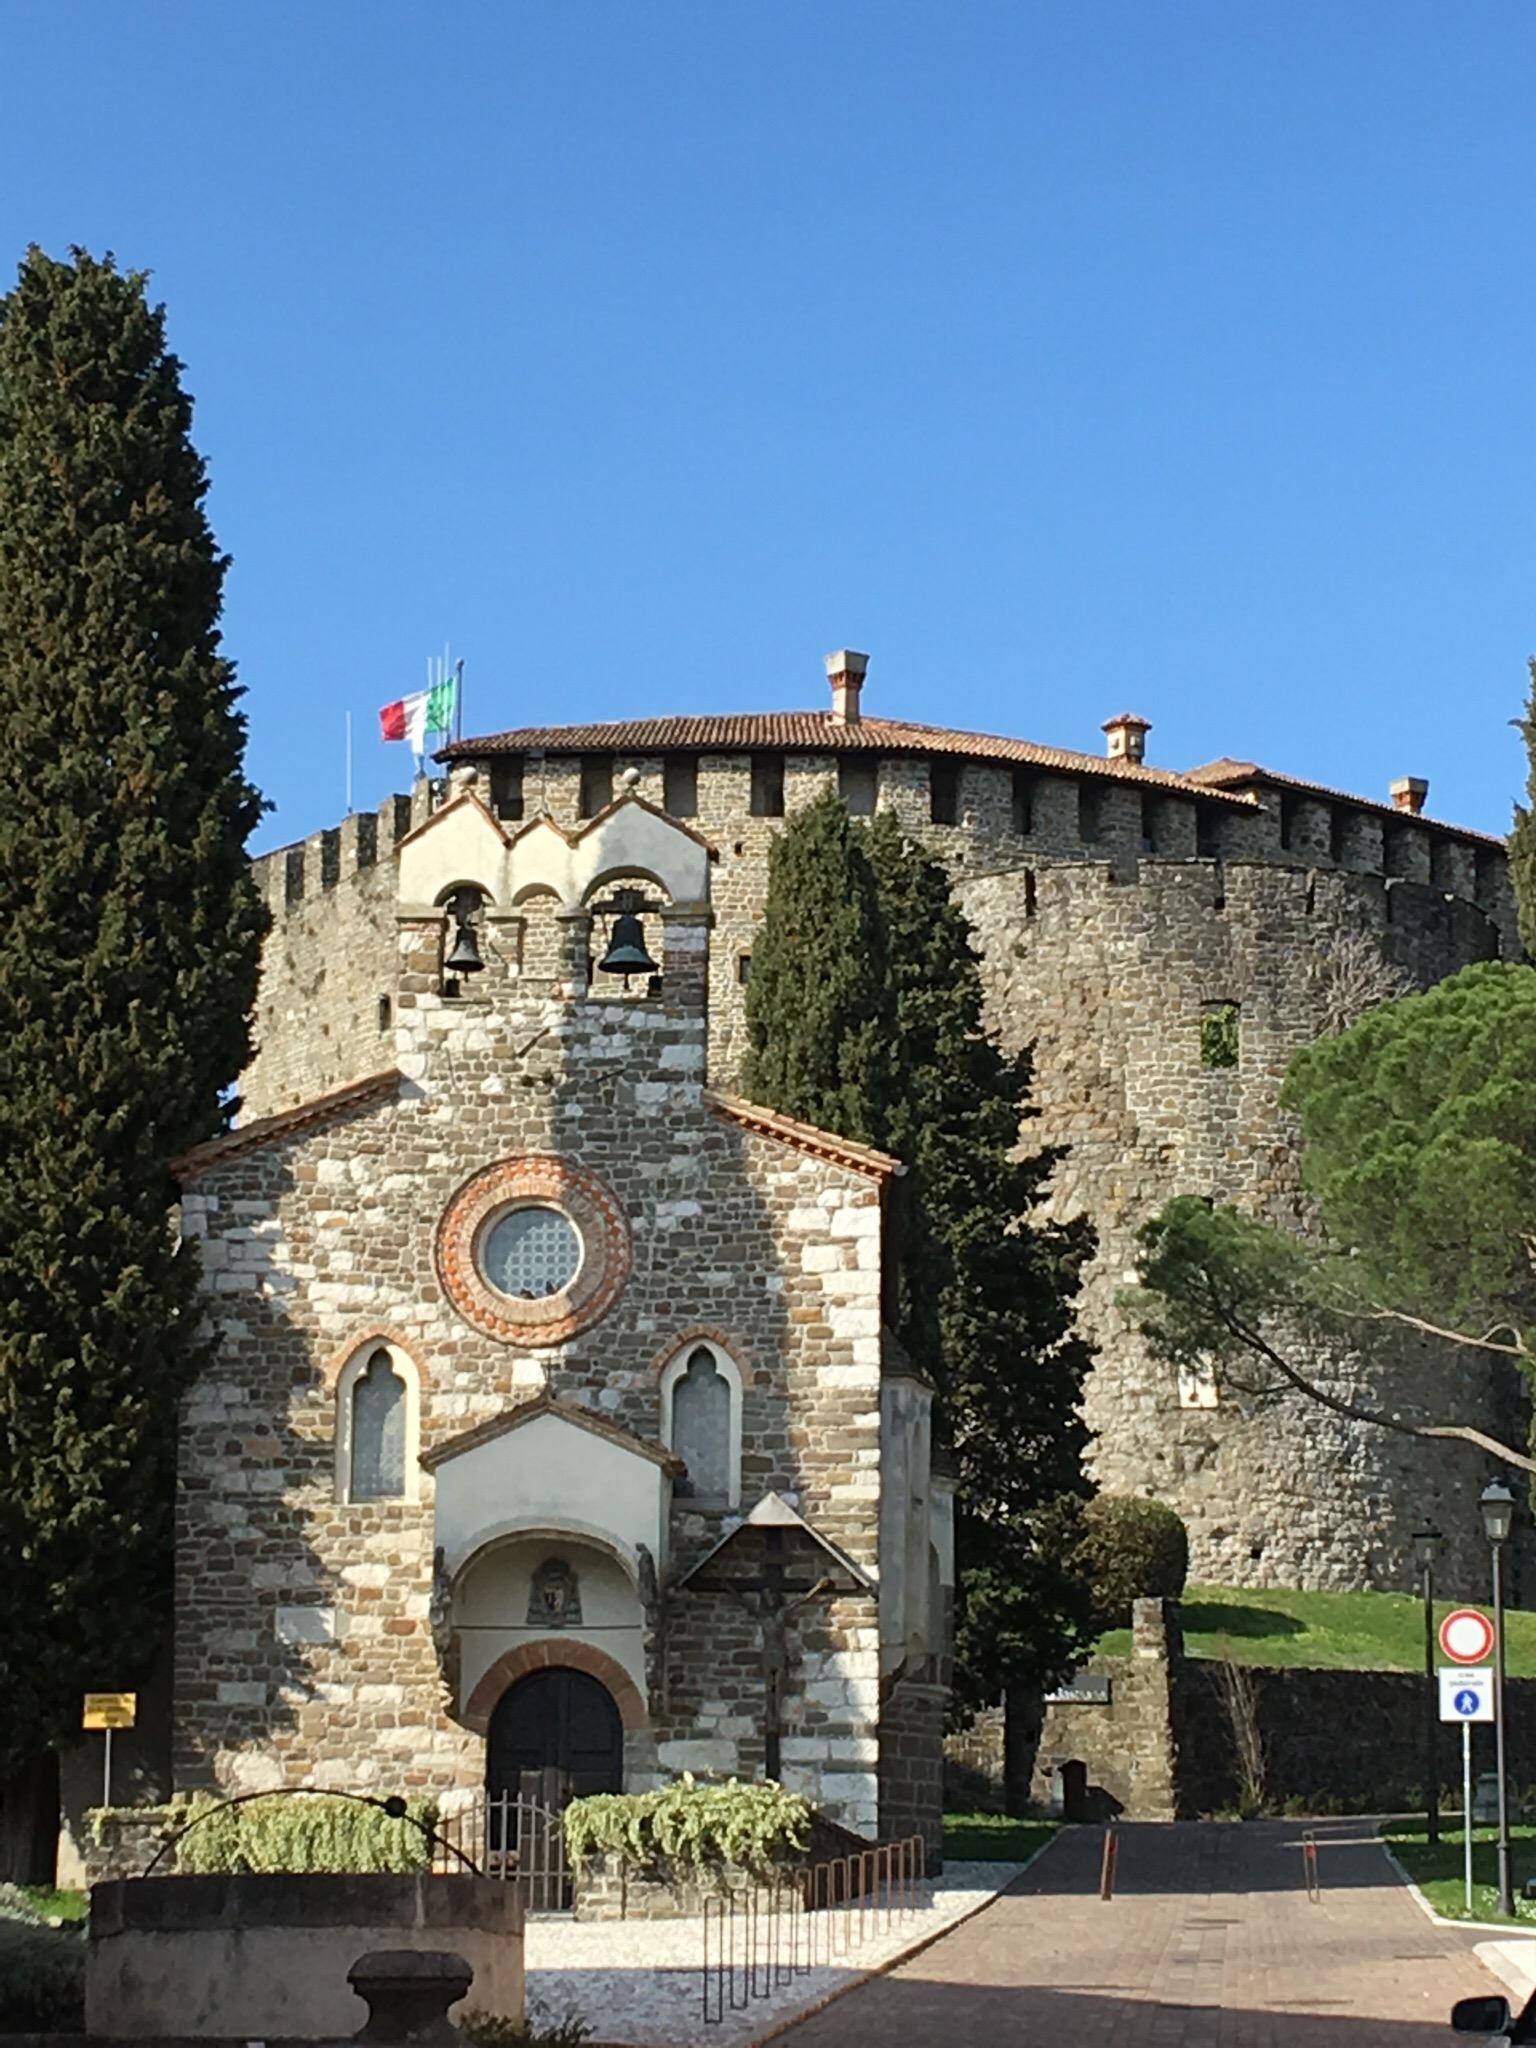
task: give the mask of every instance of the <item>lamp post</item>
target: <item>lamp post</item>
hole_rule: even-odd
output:
[[[1505,1731],[1505,1659],[1502,1570],[1502,1550],[1512,1531],[1515,1502],[1509,1487],[1496,1478],[1480,1494],[1480,1507],[1492,1561],[1492,1584],[1495,1630],[1495,1722],[1498,1819],[1497,1867],[1500,1915],[1514,1917],[1509,1826]]]
[[[1412,1539],[1416,1561],[1420,1569],[1424,1611],[1425,1673],[1425,1769],[1427,1840],[1435,1844],[1439,1839],[1439,1791],[1437,1753],[1438,1739],[1438,1698],[1435,1659],[1435,1634],[1433,1610],[1433,1567],[1442,1537],[1437,1527],[1427,1522],[1414,1531]]]

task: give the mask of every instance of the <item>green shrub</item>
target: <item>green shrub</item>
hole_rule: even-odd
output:
[[[53,1928],[33,1923],[8,1909],[0,1917],[0,2031],[78,2031],[83,2025],[85,1942],[80,1927]]]
[[[812,1813],[806,1801],[773,1781],[698,1783],[687,1773],[667,1788],[644,1794],[601,1794],[573,1801],[564,1812],[566,1846],[574,1863],[601,1854],[614,1854],[635,1865],[665,1864],[682,1873],[694,1873],[725,1864],[761,1871],[787,1851],[805,1848]]]
[[[458,2032],[475,2048],[580,2048],[592,2036],[593,2028],[571,2011],[558,2021],[551,2020],[546,2008],[536,2000],[529,2003],[527,2019],[521,2024],[473,2008],[457,2020]]]
[[[1188,1570],[1188,1535],[1180,1516],[1166,1504],[1150,1499],[1099,1495],[1083,1509],[1084,1532],[1080,1552],[1081,1565],[1092,1587],[1099,1629],[1128,1626],[1134,1599],[1152,1596],[1176,1601],[1182,1597]]]
[[[243,1803],[222,1805],[210,1797],[197,1798],[186,1808],[184,1825],[197,1822],[174,1849],[176,1871],[182,1874],[414,1872],[428,1867],[432,1848],[421,1826],[432,1826],[437,1814],[431,1801],[420,1798],[407,1802],[407,1819],[392,1819],[376,1806],[341,1797],[276,1792]]]

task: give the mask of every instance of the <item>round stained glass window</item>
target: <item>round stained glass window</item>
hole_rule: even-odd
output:
[[[529,1205],[505,1211],[488,1226],[481,1240],[478,1262],[486,1280],[501,1294],[519,1300],[542,1300],[560,1291],[574,1279],[581,1263],[582,1245],[575,1227],[563,1213],[551,1207]]]

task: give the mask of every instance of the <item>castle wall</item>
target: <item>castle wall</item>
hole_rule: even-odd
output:
[[[984,946],[992,1012],[1011,1044],[1035,1043],[1040,1116],[1028,1140],[1070,1145],[1055,1196],[1064,1213],[1086,1208],[1102,1232],[1083,1312],[1102,1357],[1088,1395],[1102,1485],[1166,1498],[1190,1519],[1197,1578],[1327,1584],[1406,1584],[1404,1534],[1425,1512],[1460,1531],[1477,1456],[1455,1447],[1426,1448],[1334,1417],[1299,1397],[1214,1410],[1180,1405],[1180,1390],[1149,1364],[1116,1293],[1132,1276],[1135,1227],[1175,1192],[1209,1192],[1298,1215],[1294,1128],[1276,1106],[1285,1065],[1339,1001],[1338,946],[1396,965],[1420,987],[1473,960],[1519,950],[1504,852],[1429,823],[1298,790],[1250,807],[1161,785],[954,759],[956,824],[932,823],[929,759],[886,755],[877,764],[877,794],[949,865]],[[247,1115],[277,1110],[389,1063],[379,1002],[393,980],[392,845],[428,800],[421,784],[412,805],[385,805],[370,848],[364,819],[257,862],[277,916],[264,965],[258,1020],[260,1049],[244,1081]],[[767,890],[768,853],[782,819],[752,814],[752,756],[698,756],[696,813],[687,820],[712,843],[709,1077],[731,1087],[745,1057],[745,977]],[[525,761],[522,812],[575,823],[582,795],[579,758],[549,754]],[[1234,1070],[1199,1065],[1200,1014],[1207,1004],[1238,1004],[1241,1056]],[[783,804],[789,813],[840,779],[837,755],[786,755]],[[532,919],[508,949],[532,979],[556,971],[558,948],[550,919]],[[1393,1398],[1429,1401],[1445,1360],[1406,1352],[1392,1375]],[[633,767],[641,796],[661,805],[667,790],[661,757],[613,755],[613,787]],[[1509,1391],[1491,1384],[1457,1407],[1519,1430]],[[471,762],[454,767],[453,783],[493,798],[492,777]],[[1339,1385],[1360,1391],[1359,1367],[1338,1365]]]
[[[1480,1589],[1486,1561],[1471,1505],[1488,1460],[1469,1446],[1423,1442],[1352,1422],[1295,1393],[1202,1406],[1210,1390],[1179,1387],[1169,1368],[1151,1361],[1120,1292],[1135,1276],[1135,1230],[1175,1193],[1208,1193],[1289,1223],[1304,1222],[1294,1121],[1279,1109],[1279,1091],[1293,1053],[1324,1030],[1343,975],[1359,971],[1358,945],[1420,987],[1496,950],[1498,932],[1480,912],[1417,883],[1260,863],[1144,862],[1134,883],[1119,882],[1107,866],[1060,863],[960,883],[960,899],[982,935],[990,1010],[1011,1045],[1035,1045],[1035,1120],[1029,1142],[1069,1147],[1053,1186],[1057,1213],[1091,1215],[1100,1243],[1083,1292],[1083,1322],[1100,1355],[1087,1392],[1095,1474],[1105,1491],[1154,1494],[1176,1508],[1191,1528],[1192,1578],[1220,1583],[1400,1587],[1411,1582],[1409,1532],[1427,1516],[1449,1533],[1448,1587]],[[1322,1383],[1340,1396],[1406,1416],[1442,1420],[1448,1410],[1499,1433],[1516,1427],[1513,1392],[1488,1364],[1453,1360],[1442,1346],[1401,1343],[1386,1374],[1349,1359],[1310,1359]],[[1237,1005],[1238,1062],[1214,1068],[1202,1063],[1202,1019],[1209,1005]]]

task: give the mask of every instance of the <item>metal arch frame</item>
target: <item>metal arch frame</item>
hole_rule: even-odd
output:
[[[198,1814],[183,1828],[162,1843],[141,1877],[150,1877],[166,1853],[177,1846],[214,1814],[261,1799],[306,1796],[338,1798],[373,1807],[392,1819],[408,1821],[419,1830],[425,1840],[441,1847],[453,1854],[472,1876],[480,1877],[484,1874],[476,1863],[454,1843],[409,1812],[405,1799],[397,1793],[383,1798],[330,1788],[299,1786],[271,1788],[230,1797]]]

